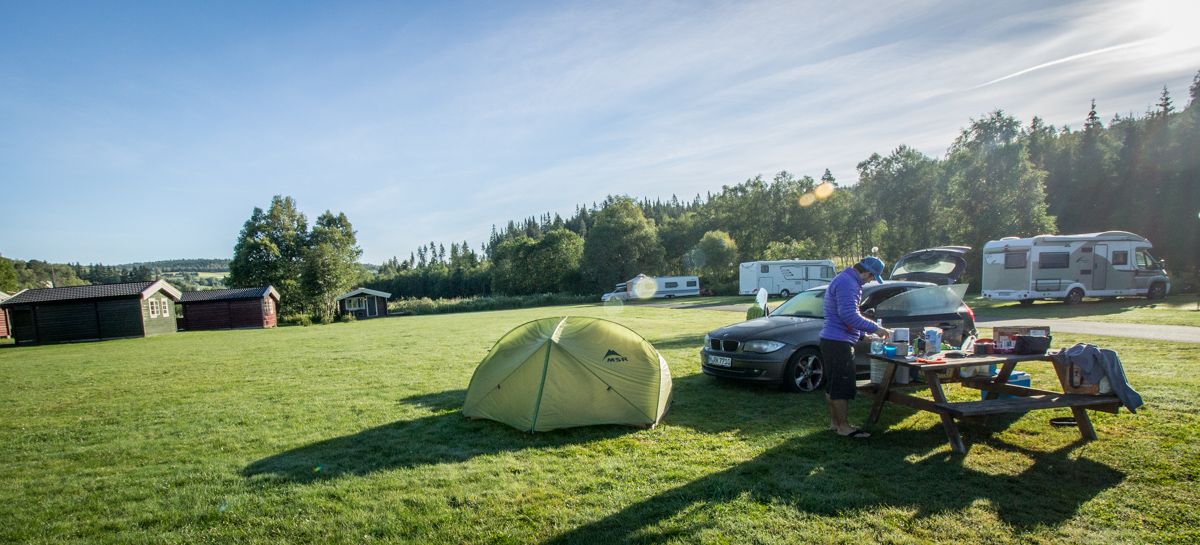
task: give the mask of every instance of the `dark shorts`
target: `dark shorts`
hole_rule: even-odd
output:
[[[831,400],[849,400],[854,399],[856,392],[856,378],[853,355],[853,344],[848,342],[821,339],[819,344],[826,382],[826,390]]]

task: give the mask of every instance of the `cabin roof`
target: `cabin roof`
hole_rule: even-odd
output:
[[[385,298],[386,299],[391,297],[391,293],[360,287],[337,297],[336,300],[340,301],[341,300],[358,295],[371,295]]]
[[[184,292],[181,299],[183,303],[193,302],[216,301],[254,299],[261,299],[269,294],[278,300],[280,296],[273,287],[268,285],[264,287],[221,289]]]
[[[114,298],[138,296],[143,299],[161,290],[172,299],[178,301],[181,296],[180,292],[164,280],[157,281],[110,284],[99,284],[50,288],[29,289],[19,292],[0,304],[7,306],[23,304],[79,300]]]

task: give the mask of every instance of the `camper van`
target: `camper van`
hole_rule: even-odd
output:
[[[674,276],[652,277],[640,274],[627,281],[616,284],[613,291],[602,295],[601,301],[608,301],[612,299],[622,300],[656,298],[671,298],[683,296],[696,296],[700,294],[699,281],[698,276]]]
[[[739,267],[739,295],[752,295],[760,288],[765,289],[769,294],[787,297],[813,287],[825,285],[831,282],[835,274],[834,261],[828,260],[795,260],[761,261],[741,263]]]
[[[1025,305],[1037,299],[1060,299],[1069,304],[1078,303],[1085,297],[1145,296],[1149,298],[1162,298],[1170,291],[1170,281],[1162,263],[1150,254],[1152,244],[1144,237],[1124,231],[1107,232],[1075,235],[1043,235],[1027,238],[1008,237],[986,243],[983,251],[982,294],[985,298],[1020,301]]]

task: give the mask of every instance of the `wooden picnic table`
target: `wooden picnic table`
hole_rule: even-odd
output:
[[[1009,384],[1008,379],[1018,363],[1031,362],[1052,363],[1053,353],[1032,355],[995,355],[949,358],[937,363],[921,363],[900,358],[870,354],[870,358],[888,363],[881,383],[867,383],[859,386],[860,391],[873,396],[874,400],[867,423],[877,423],[885,401],[939,414],[951,447],[955,452],[966,453],[966,447],[959,432],[955,419],[1010,413],[1024,413],[1034,410],[1067,407],[1071,408],[1078,428],[1083,438],[1089,440],[1097,438],[1088,415],[1087,409],[1116,413],[1120,403],[1116,395],[1096,395],[1065,393],[1070,388],[1062,383],[1064,393]],[[984,399],[979,401],[951,402],[944,396],[943,383],[958,382],[967,387],[987,391]],[[900,367],[907,367],[910,372],[921,372],[925,383],[892,384],[896,371]],[[980,366],[985,368],[995,363],[1000,371],[994,376],[961,378],[961,368]],[[897,388],[924,386],[931,390],[932,400],[904,393]],[[1017,396],[1009,399],[998,399],[1001,393]],[[1059,374],[1061,384],[1063,375]]]

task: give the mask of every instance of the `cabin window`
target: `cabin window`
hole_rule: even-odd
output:
[[[148,303],[150,318],[157,318],[159,314],[158,307],[158,301],[155,299],[149,299]]]
[[[687,281],[686,282],[686,286],[689,287],[697,287],[698,283],[694,280],[689,280]]]
[[[1049,252],[1040,254],[1040,260],[1039,269],[1064,269],[1069,267],[1070,255],[1068,252]]]
[[[678,288],[678,282],[666,282],[665,285],[666,288]]]
[[[764,265],[760,265],[760,273],[764,274],[769,273],[769,265],[763,264]]]
[[[1005,254],[1005,269],[1023,269],[1027,267],[1027,252],[1010,252]]]
[[[357,297],[353,298],[347,299],[347,310],[366,310],[366,299],[362,297]]]
[[[274,304],[272,299],[268,297],[265,301],[264,310],[265,314],[270,315],[274,314]]]
[[[170,310],[171,304],[166,300],[160,300],[161,311],[162,317],[166,318],[170,316]]]
[[[1128,265],[1128,251],[1113,251],[1111,261],[1112,265]]]

